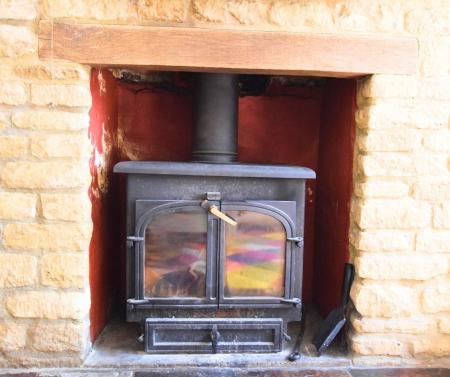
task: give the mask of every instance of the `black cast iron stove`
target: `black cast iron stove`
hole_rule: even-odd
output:
[[[305,180],[315,178],[315,172],[305,167],[244,164],[236,163],[237,151],[238,76],[229,74],[197,74],[195,86],[195,120],[192,162],[120,162],[114,168],[115,173],[127,173],[127,320],[141,323],[143,327],[145,350],[150,353],[279,352],[286,337],[288,322],[301,320],[301,305]]]

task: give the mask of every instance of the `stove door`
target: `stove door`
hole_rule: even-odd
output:
[[[221,211],[238,222],[235,226],[221,221],[219,271],[219,303],[221,307],[245,305],[252,305],[268,307],[283,307],[297,302],[293,296],[294,276],[293,271],[296,264],[293,257],[293,249],[297,248],[287,239],[295,237],[295,222],[296,206],[295,202],[279,201],[263,201],[255,202],[250,201],[236,203],[222,202]]]
[[[151,304],[155,306],[180,305],[199,305],[204,304],[217,305],[217,288],[215,267],[216,263],[216,242],[218,223],[217,219],[202,208],[198,201],[159,201],[139,200],[136,209],[136,214],[142,213],[137,222],[137,232],[143,241],[139,243],[139,249],[137,255],[137,265],[139,281],[137,285],[139,298],[142,304]]]

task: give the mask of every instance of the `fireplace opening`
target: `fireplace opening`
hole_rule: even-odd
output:
[[[339,303],[343,264],[348,260],[348,229],[351,188],[356,84],[354,80],[342,79],[295,77],[269,77],[248,75],[241,83],[241,93],[246,94],[239,98],[238,157],[240,163],[297,165],[307,167],[317,172],[317,181],[308,181],[306,185],[302,302],[315,305],[323,316]],[[93,69],[91,80],[93,100],[90,132],[94,147],[92,166],[93,183],[91,193],[93,205],[94,232],[90,252],[90,277],[92,302],[91,315],[91,336],[94,341],[112,315],[125,317],[127,292],[125,244],[126,236],[126,223],[125,182],[123,177],[111,174],[114,164],[121,161],[190,161],[193,138],[193,117],[192,74],[178,73],[142,73]],[[150,276],[148,289],[155,295],[167,293],[174,285],[153,284]],[[252,220],[243,209],[229,208],[230,217],[244,222]],[[188,275],[178,289],[202,290],[187,280]],[[266,224],[276,234],[276,224]],[[238,285],[225,288],[231,291],[239,289]],[[164,218],[160,218],[160,227],[164,227]],[[161,237],[154,238],[155,242],[163,242]],[[195,221],[182,222],[195,226]],[[275,290],[279,288],[274,284],[269,288]],[[184,240],[191,243],[197,240]]]

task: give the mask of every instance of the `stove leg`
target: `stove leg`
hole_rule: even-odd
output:
[[[306,308],[304,304],[302,306],[302,314],[301,318],[299,334],[298,334],[296,342],[294,346],[293,352],[288,356],[288,360],[291,361],[295,361],[301,358],[301,354],[300,351],[301,345],[304,335],[305,328],[306,322]]]
[[[144,343],[144,329],[145,327],[144,322],[142,322],[139,324],[139,328],[137,336],[137,341],[140,343]]]
[[[217,353],[217,346],[220,338],[220,334],[217,328],[217,325],[213,325],[211,333],[212,351],[214,354]]]

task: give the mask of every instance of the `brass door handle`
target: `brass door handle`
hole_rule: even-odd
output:
[[[237,226],[237,222],[234,219],[227,215],[223,212],[219,210],[219,208],[215,205],[214,204],[210,205],[208,204],[208,200],[203,200],[200,205],[210,213],[215,216],[219,218],[229,224],[233,226]]]
[[[237,222],[233,219],[227,215],[223,212],[218,209],[217,206],[213,205],[211,205],[208,210],[210,213],[224,221],[229,224],[233,226],[237,226]]]

